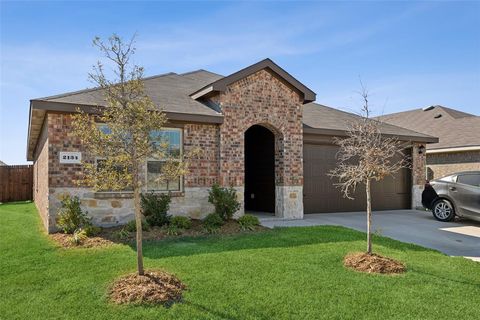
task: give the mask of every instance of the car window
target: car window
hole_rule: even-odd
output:
[[[456,182],[456,175],[449,175],[451,176],[446,176],[439,179],[440,181],[451,182]]]
[[[462,174],[464,175],[459,175],[457,181],[459,183],[475,186],[480,187],[480,174]]]

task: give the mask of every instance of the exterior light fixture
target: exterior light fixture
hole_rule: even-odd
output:
[[[418,154],[424,154],[426,149],[427,148],[423,145],[420,145],[418,148]]]

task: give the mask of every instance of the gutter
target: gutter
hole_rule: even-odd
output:
[[[434,149],[430,149],[430,151],[427,147],[426,153],[429,154],[448,153],[458,152],[475,151],[480,151],[480,146],[467,146],[463,147],[456,147],[446,148]]]
[[[347,131],[343,130],[333,129],[325,129],[319,128],[303,127],[303,133],[306,134],[324,135],[339,136],[343,137],[347,136]],[[402,141],[410,141],[428,143],[438,143],[439,139],[435,137],[425,136],[404,135],[386,134],[381,134],[388,137],[395,137]]]

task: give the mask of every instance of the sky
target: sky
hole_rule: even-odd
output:
[[[107,37],[114,32],[127,39],[137,32],[135,63],[145,67],[146,76],[172,72],[178,73],[201,69],[227,75],[265,58],[270,58],[315,92],[319,103],[350,112],[357,112],[361,102],[358,95],[360,79],[368,89],[374,114],[380,115],[438,104],[478,115],[480,110],[480,1],[399,2],[385,1],[299,2],[278,1],[244,2],[185,2],[137,1],[25,2],[0,0],[0,159],[8,164],[26,164],[29,100],[90,87],[88,73],[101,55],[91,44],[94,36]]]

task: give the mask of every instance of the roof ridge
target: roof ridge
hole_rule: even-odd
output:
[[[207,70],[200,68],[202,69],[199,69],[183,73],[179,74],[180,76],[184,76],[192,74],[201,72],[205,72],[216,75],[223,77],[224,77],[223,75]]]
[[[61,98],[89,92],[97,91],[103,89],[100,87],[96,87],[92,88],[88,88],[80,90],[68,92],[60,94],[44,97],[32,99],[30,100],[48,100]],[[149,80],[162,77],[177,74],[173,72],[169,72],[167,73],[161,74],[142,78],[142,81]]]
[[[469,117],[474,117],[477,115],[472,114],[459,110],[439,105],[435,106],[445,111],[446,112],[455,119],[457,119]]]

